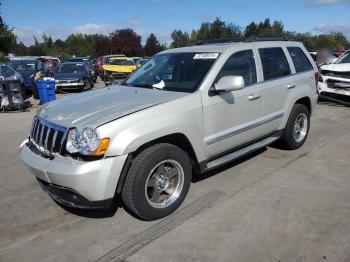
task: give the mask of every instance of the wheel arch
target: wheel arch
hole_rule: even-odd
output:
[[[120,194],[122,189],[129,169],[131,165],[133,159],[141,152],[147,148],[160,143],[168,143],[177,146],[183,150],[189,155],[192,166],[194,172],[200,172],[199,162],[198,161],[197,156],[192,145],[189,140],[184,134],[180,133],[172,133],[147,142],[138,147],[136,150],[130,153],[125,163],[117,185],[116,193]]]
[[[311,99],[307,96],[300,98],[294,103],[297,104],[301,104],[307,107],[311,115],[312,111],[312,108]]]

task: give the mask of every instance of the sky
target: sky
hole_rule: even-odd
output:
[[[112,30],[129,27],[133,29],[145,39],[151,33],[155,33],[160,42],[171,42],[170,34],[175,29],[189,31],[193,29],[198,29],[202,22],[211,22],[217,17],[229,23],[233,23],[243,27],[253,21],[259,22],[268,17],[272,20],[278,20],[283,22],[287,31],[310,32],[314,34],[338,32],[343,32],[350,40],[350,0],[266,0],[262,1],[254,0],[123,0],[34,0],[30,1],[20,0],[1,0],[0,12],[6,23],[13,27],[18,40],[27,45],[33,44],[33,35],[39,38],[45,33],[55,39],[65,39],[70,33],[94,33],[109,34]]]

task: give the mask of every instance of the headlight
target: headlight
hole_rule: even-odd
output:
[[[32,74],[28,77],[30,78],[34,78],[34,74]]]
[[[96,130],[88,127],[82,130],[74,129],[70,130],[68,134],[66,148],[68,152],[72,154],[78,153],[85,155],[93,155],[98,156],[103,155],[106,151],[109,144],[109,138],[100,139],[98,134]]]

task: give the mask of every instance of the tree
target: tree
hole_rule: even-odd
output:
[[[11,52],[15,48],[16,42],[16,37],[13,32],[13,29],[10,29],[9,27],[4,21],[1,15],[0,17],[0,53],[2,53],[1,57],[2,56]]]
[[[241,40],[243,35],[240,27],[234,24],[230,23],[228,24],[218,18],[216,18],[213,23],[206,22],[202,23],[199,30],[197,31],[193,30],[191,34],[191,42],[205,41],[209,40],[226,39],[231,39],[235,41],[237,41]]]
[[[183,47],[189,45],[190,41],[190,38],[188,33],[187,32],[183,32],[180,30],[174,30],[171,34],[172,41],[171,46],[172,48]]]
[[[122,29],[116,30],[110,34],[111,48],[111,53],[119,53],[124,54],[128,56],[140,56],[142,51],[141,38],[138,34],[128,27],[127,29]]]
[[[259,32],[258,26],[255,22],[251,22],[250,24],[246,26],[244,34],[245,38],[248,38],[254,36],[258,36],[258,32]]]
[[[148,37],[146,41],[145,45],[143,48],[143,54],[146,56],[151,56],[163,50],[163,48],[159,42],[158,41],[156,37],[152,32]]]
[[[112,54],[111,46],[111,42],[109,37],[104,35],[97,35],[96,37],[95,44],[96,42],[95,48],[95,52],[97,57],[100,56],[106,55],[108,54]]]

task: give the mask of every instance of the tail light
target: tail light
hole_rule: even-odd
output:
[[[316,74],[315,72],[315,77],[316,89],[318,85],[318,83],[322,78],[319,73],[318,71]]]

